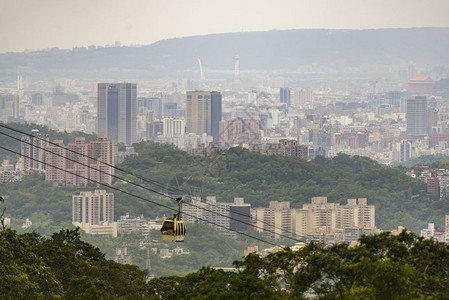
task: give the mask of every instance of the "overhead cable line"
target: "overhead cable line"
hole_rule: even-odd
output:
[[[109,173],[103,170],[95,168],[92,166],[81,163],[73,159],[67,157],[58,153],[53,152],[43,147],[38,146],[26,141],[21,140],[18,138],[2,132],[0,134],[4,135],[11,138],[18,140],[24,143],[36,148],[71,161],[104,174],[118,179],[138,187],[157,194],[177,201],[178,197],[173,197],[160,192],[141,185],[113,174],[109,174]],[[276,234],[274,231],[267,229],[262,228],[256,225],[240,220],[231,217],[208,209],[203,207],[198,206],[192,203],[182,202],[188,205],[201,209],[219,216],[227,218],[238,222],[242,224],[248,225],[256,228],[264,230],[270,233]],[[295,239],[289,236],[279,233],[277,233],[280,236],[299,242],[300,240]],[[46,163],[51,167],[57,168],[50,164]],[[245,217],[249,217],[248,215],[244,215]],[[95,159],[94,157],[90,159]],[[60,145],[56,144],[57,145],[61,147]]]
[[[78,174],[69,171],[59,167],[53,166],[45,162],[20,153],[2,146],[0,146],[0,149],[10,152],[35,161],[67,173],[73,175],[77,176],[81,178],[86,179],[92,182],[106,187],[122,193],[139,199],[143,201],[151,203],[165,208],[173,211],[177,211],[177,209],[156,202],[145,198],[135,194],[110,185],[106,184]],[[218,224],[194,215],[186,213],[182,213],[184,214],[205,222],[237,233],[265,243],[269,244],[273,246],[279,246],[274,243],[260,238],[234,229],[229,228],[223,225]]]
[[[65,147],[32,134],[15,129],[0,123],[0,126],[13,131],[41,140],[75,154],[80,155],[99,162],[114,169],[133,176],[141,180],[155,185],[164,189],[169,190],[165,185],[156,181],[136,175],[126,170],[108,163],[101,161],[96,158],[90,156]],[[176,201],[177,198],[141,185],[128,180],[106,172],[100,169],[97,169],[92,166],[84,164],[59,154],[50,151],[46,149],[22,140],[16,137],[0,132],[1,134],[38,148],[86,167],[110,176],[147,190]],[[259,226],[248,223],[241,220],[235,219],[217,212],[185,201],[180,201],[183,203],[209,212],[219,216],[226,217],[230,219],[262,230],[271,233],[299,242],[301,241],[290,236],[275,232],[268,229],[259,227]],[[305,237],[289,231],[281,228],[272,223],[263,221],[256,218],[253,218],[257,221],[283,231],[292,235],[303,238]],[[171,191],[181,192],[184,194],[188,194],[188,192],[170,186]],[[247,217],[249,215],[238,212],[233,212],[236,214],[242,216]],[[217,204],[209,203],[209,205],[217,207]],[[193,200],[191,195],[189,195],[190,199]]]

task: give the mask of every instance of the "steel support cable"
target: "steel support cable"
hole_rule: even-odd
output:
[[[174,192],[182,192],[182,194],[189,194],[188,198],[192,199],[193,196],[189,193],[185,191],[175,187],[170,187],[156,181],[140,176],[136,175],[133,173],[124,169],[115,166],[106,162],[101,161],[99,162],[103,164],[114,169],[133,176],[143,181],[157,186],[163,189]],[[42,138],[34,135],[11,127],[4,124],[0,123],[0,127],[2,127],[18,133],[42,140],[50,144],[66,150],[75,154],[83,156],[93,160],[97,161],[97,158],[92,157],[83,153],[78,152]],[[273,228],[282,230],[292,235],[301,236],[289,231],[285,231],[274,224],[260,220],[256,218],[254,220],[273,227]],[[189,203],[185,201],[181,201],[181,202],[191,206],[197,207],[204,210],[208,211],[214,214],[220,214],[213,211],[208,210],[205,208],[197,206],[192,203]],[[162,196],[164,196],[173,200],[176,200],[177,197],[172,197],[164,193],[158,192]],[[5,133],[0,132],[0,134],[6,135],[21,142],[25,142],[18,138],[9,135]],[[236,214],[242,216],[247,217],[247,215],[239,212],[233,212]],[[208,203],[210,205],[216,207],[220,206],[218,204]],[[65,157],[65,158],[75,162],[75,163],[83,165],[83,164]],[[90,166],[85,167],[92,168],[97,171],[101,171],[94,168]],[[126,181],[125,179],[119,178],[118,179]],[[108,174],[107,175],[113,176],[115,175]],[[268,229],[264,231],[270,232]],[[264,230],[263,228],[257,227],[258,228]],[[51,152],[54,154],[58,155],[58,154]],[[255,226],[251,224],[247,225]],[[243,221],[237,220],[239,222]],[[279,236],[283,236],[282,234]]]
[[[0,133],[1,134],[42,150],[66,159],[78,164],[126,182],[138,187],[139,187],[176,201],[177,197],[173,197],[161,192],[154,190],[131,181],[106,172],[100,169],[97,169],[92,166],[84,164],[69,158],[58,153],[52,152],[42,147],[27,142],[3,132]],[[260,227],[256,225],[221,214],[217,212],[185,201],[180,201],[184,204],[195,207],[219,216],[225,217],[243,224],[251,226],[273,234],[293,240],[297,242],[301,241],[290,236],[289,236],[266,229]],[[75,154],[83,156],[93,160],[98,161],[98,159],[85,154],[78,152],[42,138],[10,127],[0,123],[0,126],[16,132],[36,138]],[[138,176],[128,171],[105,162],[99,161],[103,164],[114,169],[133,176],[141,180],[149,182],[162,188],[167,189],[164,185],[153,180]],[[299,235],[290,231],[280,228],[274,224],[256,219],[254,220],[273,227],[273,228],[281,230],[292,235],[304,238],[304,236]],[[186,193],[185,191],[178,189],[172,187],[172,191],[179,191]],[[237,212],[234,213],[248,218],[248,215]],[[207,203],[218,208],[219,204],[218,204]],[[188,196],[192,199],[191,195]]]
[[[177,201],[179,199],[176,197],[172,197],[160,192],[154,190],[131,181],[127,179],[122,178],[113,174],[110,174],[103,170],[92,167],[92,166],[77,162],[76,160],[72,159],[58,153],[53,152],[45,148],[38,146],[26,141],[21,141],[21,142],[37,148],[42,150],[46,152],[71,161],[104,174],[118,179],[138,187],[157,194]],[[195,205],[192,203],[182,202],[190,206],[192,206],[214,214],[220,216],[227,218],[234,221],[260,229],[264,230],[270,233],[276,234],[275,232],[268,229],[265,229],[247,222],[230,217],[231,216],[224,215],[206,208]],[[278,235],[298,242],[300,241],[284,234],[278,233]],[[21,140],[17,138],[2,132],[0,134],[1,134],[14,139]],[[51,167],[57,168],[50,164],[46,163]],[[243,215],[248,217],[248,215]]]
[[[69,171],[49,164],[40,160],[31,157],[17,152],[17,151],[12,150],[2,146],[0,146],[0,149],[19,155],[26,158],[31,159],[40,163],[76,176],[81,178],[86,179],[92,182],[106,187],[122,193],[139,199],[143,201],[151,203],[165,208],[173,211],[177,211],[177,209],[167,206],[145,198],[135,194],[128,192],[118,188],[89,178]],[[184,214],[218,227],[241,234],[256,240],[269,244],[273,246],[279,246],[276,244],[271,242],[251,235],[240,231],[229,228],[223,225],[218,224],[196,216],[186,213]]]

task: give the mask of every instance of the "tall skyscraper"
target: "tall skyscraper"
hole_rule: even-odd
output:
[[[18,95],[10,94],[0,94],[0,121],[5,123],[9,122],[10,119],[15,119],[19,118],[19,97]]]
[[[98,109],[98,134],[106,135],[108,139],[117,142],[121,142],[130,145],[136,142],[136,113],[137,109],[136,88],[136,84],[130,83],[119,83],[115,84],[111,83],[98,83],[98,101],[97,105]]]
[[[407,98],[407,108],[406,112],[407,126],[407,131],[406,131],[408,135],[419,136],[428,134],[428,113],[427,100],[426,96],[416,96]]]
[[[289,108],[291,104],[291,89],[289,88],[283,87],[285,88],[280,88],[280,102],[282,103],[286,103]]]
[[[205,133],[214,137],[214,141],[218,142],[219,136],[219,122],[221,121],[222,105],[222,98],[221,93],[217,92],[195,91],[187,91],[186,108],[186,133],[194,133],[198,135]]]
[[[220,142],[219,141],[219,124],[222,119],[222,97],[221,93],[212,90],[211,95],[211,132],[210,134],[213,138],[214,143]]]

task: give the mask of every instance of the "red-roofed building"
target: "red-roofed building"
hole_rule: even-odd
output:
[[[429,77],[431,76],[412,76],[414,77],[410,78],[408,83],[409,87],[408,92],[411,94],[431,94],[433,93],[434,85],[434,81]]]

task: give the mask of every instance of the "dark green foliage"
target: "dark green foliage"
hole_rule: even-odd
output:
[[[300,207],[314,196],[327,196],[329,201],[344,203],[350,198],[368,198],[368,203],[376,205],[376,225],[383,229],[392,229],[402,225],[416,232],[425,227],[427,222],[434,221],[440,229],[444,225],[441,217],[441,209],[449,209],[448,201],[437,199],[430,201],[426,194],[426,186],[424,182],[405,175],[405,170],[384,166],[366,157],[357,156],[351,157],[342,153],[331,159],[319,157],[310,162],[293,157],[271,156],[263,155],[240,148],[236,148],[211,154],[208,158],[195,157],[166,145],[140,143],[137,148],[140,155],[127,158],[121,167],[161,183],[165,186],[182,189],[185,193],[203,197],[216,194],[218,201],[229,202],[235,197],[242,197],[254,207],[267,206],[269,201],[290,201],[292,207]]]
[[[208,267],[205,267],[196,272],[186,275],[185,277],[173,276],[154,279],[148,282],[150,299],[281,299],[280,294],[271,286],[267,285],[264,280],[256,276],[249,275],[245,272],[240,273],[226,272],[222,270],[215,270]]]
[[[432,240],[424,240],[404,231],[399,236],[392,236],[388,233],[372,236],[361,237],[360,244],[352,247],[345,243],[335,245],[325,248],[320,245],[312,243],[295,252],[289,249],[260,258],[256,255],[247,256],[244,261],[234,262],[237,267],[244,268],[243,272],[264,278],[268,285],[274,286],[279,292],[290,298],[299,299],[309,298],[315,296],[321,299],[442,299],[446,297],[449,292],[446,282],[449,278],[449,272],[447,268],[449,261],[449,246]]]
[[[148,284],[150,294],[155,299],[161,298],[188,299],[306,299],[446,299],[449,292],[447,284],[449,277],[447,266],[449,262],[449,246],[432,240],[424,240],[404,231],[397,236],[392,236],[388,233],[362,237],[358,245],[351,247],[345,242],[328,247],[313,243],[309,244],[297,251],[293,251],[289,248],[261,257],[256,254],[250,254],[242,261],[235,261],[234,264],[239,271],[232,273],[205,268],[184,277],[175,276],[152,279]]]
[[[436,155],[423,155],[418,157],[412,158],[409,160],[405,162],[397,163],[396,165],[408,168],[415,168],[424,165],[432,166],[432,168],[438,168],[443,167],[448,164],[443,162],[449,160],[448,156],[438,154]]]
[[[426,240],[404,231],[396,236],[385,233],[361,238],[358,245],[353,246],[343,243],[327,247],[314,243],[309,244],[297,251],[293,251],[289,248],[261,257],[256,254],[250,254],[241,261],[235,261],[236,272],[228,272],[207,267],[186,275],[155,278],[146,283],[144,279],[146,273],[131,265],[121,265],[104,258],[104,254],[88,243],[81,241],[78,230],[63,230],[47,238],[35,233],[18,235],[14,230],[6,229],[0,232],[0,294],[2,299],[307,299],[311,298],[328,299],[445,299],[449,292],[448,282],[449,278],[449,245],[431,240]]]
[[[117,299],[121,297],[128,299],[141,298],[144,293],[146,284],[144,278],[146,274],[134,266],[122,265],[106,259],[99,249],[87,243],[80,240],[79,229],[73,230],[62,230],[48,238],[43,237],[36,233],[31,233],[19,235],[11,229],[0,230],[0,285],[0,299]]]

